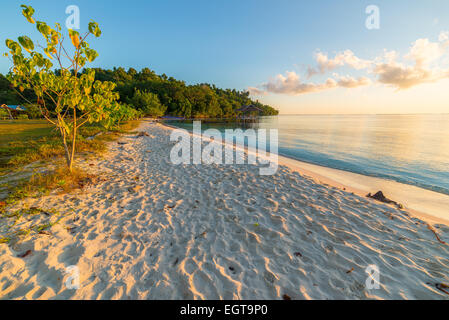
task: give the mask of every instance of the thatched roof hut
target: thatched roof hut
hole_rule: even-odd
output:
[[[26,108],[22,106],[18,105],[10,105],[2,104],[1,106],[0,104],[0,108],[6,110],[8,113],[11,120],[13,119],[13,115],[17,115],[18,113],[26,111]]]
[[[241,121],[246,122],[254,122],[260,116],[263,111],[263,110],[258,107],[254,105],[245,105],[247,106],[243,106],[240,108],[236,109],[237,116],[236,118]]]
[[[248,106],[243,106],[235,111],[239,112],[237,113],[246,114],[252,114],[257,112],[259,114],[264,111],[258,107],[254,105],[246,105]]]

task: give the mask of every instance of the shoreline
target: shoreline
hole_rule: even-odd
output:
[[[415,217],[423,219],[432,224],[444,224],[449,226],[449,218],[444,213],[448,214],[447,208],[449,208],[449,196],[447,195],[425,189],[411,185],[405,184],[390,180],[363,175],[351,172],[308,163],[287,157],[279,155],[279,164],[287,166],[292,170],[302,172],[322,183],[345,190],[366,198],[367,194],[381,191],[389,198],[404,205],[404,209],[409,212]]]
[[[444,194],[391,180],[359,174],[352,172],[319,165],[306,162],[282,155],[278,155],[278,164],[286,166],[292,170],[304,174],[320,183],[341,189],[358,195],[365,198],[368,193],[374,194],[378,191],[382,191],[386,197],[404,205],[404,209],[416,217],[426,221],[432,224],[444,224],[449,226],[449,213],[447,209],[449,206],[449,195]],[[171,129],[184,129],[162,122],[158,123]],[[256,152],[253,148],[245,148],[245,152]],[[192,136],[193,132],[187,130]],[[222,143],[227,144],[224,140]],[[243,147],[239,146],[240,150]]]

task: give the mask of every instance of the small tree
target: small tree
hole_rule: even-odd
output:
[[[88,32],[81,37],[77,31],[69,29],[68,34],[72,45],[68,49],[64,44],[65,38],[62,33],[60,24],[56,23],[54,29],[41,21],[34,22],[33,16],[35,11],[31,6],[22,5],[22,13],[29,23],[35,24],[37,29],[44,38],[47,45],[36,45],[43,53],[37,51],[33,42],[29,37],[25,36],[18,37],[18,42],[7,39],[6,44],[10,51],[4,54],[14,63],[7,78],[21,93],[26,89],[33,89],[37,97],[37,103],[43,116],[59,130],[64,148],[68,169],[72,172],[78,130],[83,124],[104,121],[110,117],[113,112],[119,108],[117,101],[119,97],[118,93],[114,92],[115,84],[111,82],[95,81],[95,71],[87,69],[81,74],[80,72],[88,62],[92,62],[98,57],[98,53],[90,48],[86,40],[90,34],[100,38],[101,32],[97,23],[92,21],[88,26]],[[54,61],[59,70],[56,72],[52,71]],[[50,111],[49,100],[54,109],[53,117]]]

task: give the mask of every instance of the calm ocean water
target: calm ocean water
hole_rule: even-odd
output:
[[[279,135],[279,154],[302,161],[361,174],[389,179],[442,193],[449,194],[449,114],[440,115],[282,115],[275,117],[262,117],[259,123],[250,125],[251,128],[277,128]],[[218,124],[202,123],[202,129],[216,128],[222,131],[226,128],[235,128],[241,126],[234,124]],[[188,129],[192,128],[192,122],[169,121],[173,125]]]

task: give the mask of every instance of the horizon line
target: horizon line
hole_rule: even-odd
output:
[[[315,115],[313,116],[320,115],[328,115],[326,116],[333,115],[449,115],[449,112],[444,112],[440,113],[314,113],[281,113],[277,114],[280,116],[295,115],[295,116],[302,115]]]

